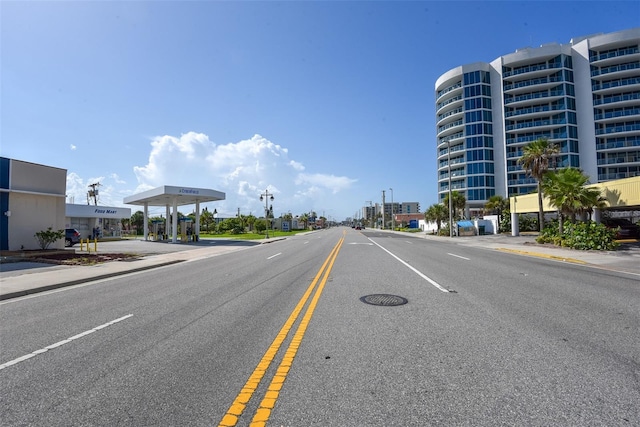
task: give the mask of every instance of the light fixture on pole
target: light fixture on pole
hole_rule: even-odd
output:
[[[265,201],[265,220],[267,220],[268,221],[266,229],[266,237],[264,238],[269,238],[268,234],[270,222],[269,217],[270,211],[269,204],[269,200],[273,202],[274,198],[273,194],[269,193],[268,190],[264,190],[266,191],[260,195],[260,201]]]

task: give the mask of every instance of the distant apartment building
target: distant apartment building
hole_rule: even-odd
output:
[[[443,201],[450,188],[463,194],[467,201],[467,216],[479,215],[488,199],[493,195],[510,196],[529,193],[536,189],[536,181],[527,175],[518,162],[527,144],[540,138],[546,138],[560,148],[554,167],[579,167],[589,176],[592,183],[601,182],[640,175],[640,27],[614,33],[574,38],[567,44],[549,44],[534,48],[524,48],[500,57],[489,63],[480,62],[457,67],[441,75],[435,85],[438,188],[439,202]]]
[[[363,206],[361,214],[361,218],[367,222],[374,221],[382,217],[383,209],[386,221],[391,221],[392,213],[395,215],[404,214],[420,214],[420,207],[419,202],[400,202],[402,203],[394,202],[392,203],[384,202],[384,210],[382,204],[376,203],[369,206]]]

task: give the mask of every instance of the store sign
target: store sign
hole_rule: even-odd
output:
[[[200,194],[199,190],[194,189],[182,188],[179,191],[180,194],[191,194],[196,195]]]
[[[127,208],[85,205],[65,204],[65,216],[73,218],[112,218],[114,219],[131,218],[131,209]]]
[[[118,211],[116,210],[118,209],[96,209],[95,208],[94,213],[99,214],[109,214],[116,215]]]

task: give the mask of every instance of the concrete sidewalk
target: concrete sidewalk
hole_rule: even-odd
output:
[[[623,241],[619,249],[615,251],[585,251],[559,247],[547,244],[543,245],[539,244],[535,241],[537,234],[532,234],[513,236],[505,234],[448,238],[421,233],[420,237],[435,240],[442,240],[462,245],[479,247],[526,256],[545,258],[561,262],[586,265],[640,275],[640,241],[635,240]]]
[[[197,260],[250,248],[257,245],[274,242],[282,238],[275,238],[256,241],[226,240],[205,240],[195,243],[181,243],[151,242],[139,240],[104,242],[98,242],[98,253],[134,253],[142,256],[132,261],[114,261],[88,266],[68,266],[25,261],[17,262],[1,262],[0,267],[0,300],[4,300],[77,284],[160,267],[182,262]],[[79,246],[75,246],[73,250],[79,251]]]
[[[176,244],[138,241],[99,242],[97,252],[124,252],[141,254],[142,258],[132,261],[113,261],[91,266],[72,266],[54,265],[31,262],[5,263],[0,264],[0,301],[63,287],[178,263],[202,259],[227,253],[239,251],[258,245],[278,241],[284,238],[275,238],[258,241],[204,240],[196,243]],[[607,252],[582,251],[537,244],[534,235],[513,236],[507,235],[493,235],[449,238],[420,233],[413,233],[406,236],[417,237],[462,245],[480,247],[490,250],[507,252],[523,256],[540,257],[566,263],[586,265],[638,275],[640,284],[640,242],[635,241],[624,243],[620,250]]]

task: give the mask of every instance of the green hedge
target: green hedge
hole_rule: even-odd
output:
[[[558,221],[555,220],[546,224],[544,229],[536,239],[537,243],[551,243],[558,246],[567,247],[580,250],[615,250],[619,245],[615,240],[616,232],[602,225],[592,221],[571,223],[566,221],[563,225],[564,231],[561,236],[559,232]]]

